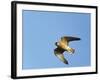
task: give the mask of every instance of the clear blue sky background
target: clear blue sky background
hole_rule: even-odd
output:
[[[31,11],[23,10],[23,15],[22,13],[23,19],[23,55],[23,69],[34,69],[47,68],[51,68],[68,67],[75,67],[88,66],[92,65],[90,63],[90,55],[91,57],[90,50],[90,18],[91,18],[89,13],[80,13],[62,12],[54,12],[36,11]],[[76,36],[82,39],[79,41],[75,41],[70,43],[70,46],[76,50],[74,54],[72,55],[71,55],[66,52],[64,54],[69,63],[69,65],[67,65],[60,61],[54,54],[54,49],[56,48],[55,43],[55,42],[59,40],[62,36]]]

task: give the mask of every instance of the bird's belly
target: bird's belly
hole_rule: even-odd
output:
[[[62,49],[66,51],[67,51],[67,46],[61,46]]]

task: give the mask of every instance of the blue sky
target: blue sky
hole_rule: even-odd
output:
[[[91,57],[90,50],[90,18],[91,18],[89,13],[81,13],[63,12],[55,12],[37,11],[31,11],[23,10],[23,15],[22,13],[23,19],[23,39],[23,44],[22,42],[23,48],[23,55],[22,60],[23,58],[23,63],[22,65],[23,69],[34,69],[49,68],[53,68],[70,67],[75,67],[90,66],[90,55]],[[54,54],[54,49],[56,48],[55,43],[63,36],[76,36],[82,39],[79,41],[75,41],[70,43],[70,46],[75,49],[75,53],[72,55],[68,54],[68,52],[65,52],[64,55],[67,60],[68,60],[69,64],[67,65],[60,61]]]

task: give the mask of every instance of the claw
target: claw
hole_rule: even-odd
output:
[[[68,47],[67,51],[70,53],[74,53],[76,51],[72,48]]]
[[[72,48],[71,47],[71,52],[74,53],[76,51]]]

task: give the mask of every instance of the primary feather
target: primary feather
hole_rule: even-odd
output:
[[[60,60],[66,64],[68,64],[68,62],[64,57],[63,52],[66,51],[59,48],[56,48],[54,51],[54,53]]]

